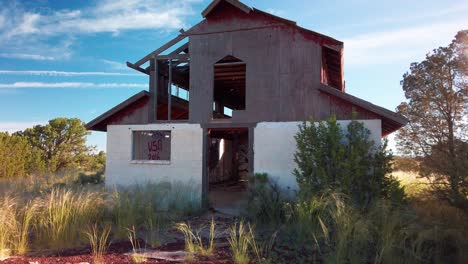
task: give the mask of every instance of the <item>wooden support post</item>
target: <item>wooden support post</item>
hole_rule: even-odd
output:
[[[209,137],[207,128],[203,128],[202,138],[202,145],[203,143],[202,150],[203,154],[202,155],[202,201],[207,203],[208,199],[209,185],[208,173],[208,137]]]
[[[249,175],[253,175],[254,173],[254,132],[255,126],[248,128],[248,161]]]
[[[168,79],[169,77],[168,84],[168,121],[172,120],[171,119],[172,105],[172,61],[170,58],[168,65]]]
[[[148,123],[154,123],[156,119],[155,116],[155,103],[154,105],[155,99],[155,95],[157,88],[156,82],[155,79],[157,75],[156,71],[155,70],[155,64],[156,60],[152,59],[150,61],[149,71],[148,71],[150,76],[149,81],[149,94],[150,98],[148,106]]]
[[[154,122],[155,124],[158,119],[158,95],[159,77],[159,73],[158,60],[155,59],[157,58],[153,58],[154,64],[154,87],[153,100],[154,116]]]

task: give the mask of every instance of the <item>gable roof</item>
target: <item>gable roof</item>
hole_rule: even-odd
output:
[[[215,0],[209,4],[202,12],[202,16],[205,18],[220,4],[223,2],[226,2],[237,8],[242,11],[248,14],[252,9],[246,5],[241,2],[237,0]]]
[[[328,94],[350,103],[353,105],[357,106],[376,114],[382,118],[382,136],[388,135],[393,132],[406,125],[410,121],[402,115],[387,109],[371,103],[367,101],[346,93],[326,85],[322,84],[319,89],[320,91]]]
[[[149,92],[144,90],[132,96],[126,100],[94,119],[85,125],[86,129],[90,130],[101,131],[106,131],[104,128],[104,130],[100,128],[102,123],[107,119],[130,106],[138,101],[143,98],[148,97],[149,97]]]

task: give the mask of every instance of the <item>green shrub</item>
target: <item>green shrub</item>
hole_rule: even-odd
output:
[[[266,173],[258,173],[249,178],[249,192],[247,208],[247,214],[251,220],[264,224],[270,224],[277,225],[283,223],[286,218],[286,214],[285,207],[288,202],[287,196],[277,183],[271,180]]]
[[[91,174],[81,173],[79,174],[78,179],[74,182],[77,184],[83,185],[90,184],[99,184],[104,183],[105,178],[104,177],[104,171],[99,171],[99,172]]]
[[[299,194],[300,199],[306,200],[329,190],[341,192],[349,196],[354,204],[362,208],[368,207],[373,201],[383,197],[391,199],[399,203],[404,199],[404,193],[397,180],[390,176],[392,155],[386,148],[387,142],[378,147],[370,138],[370,131],[361,123],[354,120],[347,125],[346,132],[342,130],[335,117],[331,117],[326,122],[320,121],[317,126],[312,122],[305,122],[299,126],[299,131],[295,137],[297,144],[297,149],[294,158],[298,168],[293,171],[300,189]]]

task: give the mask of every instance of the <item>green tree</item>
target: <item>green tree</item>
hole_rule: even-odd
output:
[[[305,122],[299,126],[299,131],[295,137],[297,144],[297,150],[295,154],[295,158],[298,168],[293,171],[300,188],[299,197],[306,200],[328,191],[338,191],[348,195],[357,206],[367,208],[375,199],[384,197],[397,201],[402,201],[404,193],[398,182],[390,175],[392,155],[386,150],[387,144],[377,145],[370,138],[370,132],[361,122],[353,121],[343,130],[333,116],[325,122],[321,121],[316,125],[312,122]]]
[[[24,177],[32,173],[44,171],[45,165],[40,157],[40,153],[37,149],[30,146],[26,138],[16,135],[10,135],[7,133],[0,133],[0,178]]]
[[[53,172],[72,167],[80,166],[80,162],[83,158],[83,156],[88,154],[93,148],[86,146],[86,136],[90,134],[86,129],[84,122],[76,118],[56,118],[49,121],[47,125],[37,125],[18,134],[27,138],[30,145],[35,148],[39,149],[41,152],[42,158],[47,164],[48,169]]]
[[[468,124],[468,29],[459,32],[448,47],[440,47],[427,54],[426,59],[419,63],[412,63],[409,71],[403,75],[402,85],[407,101],[402,103],[398,106],[398,112],[406,116],[409,120],[409,124],[397,133],[397,142],[401,150],[405,155],[414,157],[420,160],[421,176],[428,178],[432,183],[434,190],[443,198],[455,205],[462,207],[468,207],[468,161],[466,149]]]

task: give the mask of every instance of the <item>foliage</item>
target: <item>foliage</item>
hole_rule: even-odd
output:
[[[91,192],[74,192],[70,190],[60,189],[53,189],[50,193],[37,202],[39,207],[40,212],[37,216],[36,230],[38,241],[52,249],[58,249],[67,248],[82,244],[86,238],[82,232],[82,228],[90,225],[100,219],[104,206],[104,199],[100,194]]]
[[[386,150],[387,145],[385,141],[381,146],[377,146],[370,138],[370,131],[360,122],[353,120],[347,126],[346,132],[344,132],[334,117],[330,117],[326,122],[320,121],[317,126],[312,122],[305,122],[299,126],[299,131],[295,137],[297,144],[297,149],[294,158],[299,168],[293,170],[300,189],[299,197],[306,201],[312,197],[331,190],[338,191],[350,196],[353,203],[363,208],[368,207],[373,201],[383,197],[399,202],[404,199],[404,192],[395,179],[390,175],[391,171],[390,163],[393,155]]]
[[[32,128],[27,129],[23,132],[17,132],[16,134],[27,138],[30,145],[40,150],[41,151],[42,159],[47,162],[48,171],[55,172],[67,168],[76,167],[80,165],[79,160],[92,149],[86,145],[86,136],[90,134],[85,127],[85,123],[76,118],[56,118],[49,121],[47,125],[37,125]]]
[[[0,178],[9,178],[22,177],[34,172],[41,172],[45,170],[45,165],[42,160],[38,149],[30,146],[25,138],[17,135],[10,135],[4,132],[0,132]]]
[[[468,29],[459,32],[449,46],[436,48],[432,53],[427,54],[426,59],[419,63],[411,63],[410,71],[404,74],[402,84],[407,102],[401,103],[398,107],[398,112],[406,116],[409,120],[409,124],[398,132],[397,139],[400,149],[404,154],[421,158],[421,175],[429,179],[435,179],[432,186],[441,197],[460,207],[468,207],[468,176],[467,137],[468,125],[467,121],[468,109]]]
[[[250,259],[248,250],[253,238],[246,228],[245,224],[242,220],[239,224],[234,224],[230,229],[228,240],[232,254],[233,260],[235,264],[245,264],[249,263]]]
[[[419,172],[419,162],[417,159],[409,157],[402,157],[398,156],[394,158],[393,163],[393,171],[413,172]]]
[[[107,226],[102,229],[101,234],[97,225],[97,223],[90,228],[85,233],[88,238],[91,247],[91,251],[93,256],[93,263],[98,264],[103,264],[105,263],[103,258],[105,253],[106,253],[108,246],[108,241],[111,230],[111,226]]]
[[[41,250],[46,249],[55,252],[70,248],[84,245],[90,242],[90,233],[96,243],[95,250],[103,252],[104,241],[99,246],[98,236],[102,242],[106,233],[106,229],[112,227],[112,237],[119,239],[128,238],[128,229],[133,227],[146,233],[157,232],[186,216],[195,213],[201,202],[196,199],[196,188],[192,185],[179,183],[173,184],[163,183],[121,190],[110,193],[101,188],[91,185],[75,185],[76,177],[66,176],[36,177],[4,181],[0,182],[0,256],[15,254],[21,255],[33,250]],[[214,246],[214,237],[204,247],[212,250]],[[89,227],[95,224],[97,229],[87,229],[88,233],[83,232],[83,228]],[[104,228],[99,233],[98,226]],[[120,234],[123,228],[125,235]],[[4,183],[6,188],[1,188]]]
[[[468,245],[466,238],[468,231],[464,223],[468,219],[468,215],[462,211],[450,206],[441,205],[433,201],[420,202],[413,207],[403,206],[397,207],[384,200],[374,201],[364,213],[349,202],[348,196],[337,193],[330,193],[314,197],[308,202],[300,201],[291,208],[291,216],[279,231],[277,242],[273,250],[280,250],[284,253],[277,262],[297,262],[352,263],[462,263],[466,255],[465,249]]]
[[[136,235],[135,227],[130,228],[132,229],[128,229],[128,239],[130,240],[132,247],[132,252],[133,254],[131,256],[132,260],[136,263],[141,263],[146,261],[148,259],[143,255],[141,254],[142,252],[143,251],[139,241]]]
[[[272,181],[266,173],[258,173],[251,177],[250,176],[249,185],[249,194],[247,208],[247,215],[252,219],[257,222],[265,224],[268,223],[276,225],[282,223],[286,219],[285,210],[285,203],[287,198],[276,182]]]
[[[205,228],[204,226],[194,232],[191,227],[189,223],[180,223],[176,225],[176,228],[184,235],[185,249],[189,254],[188,258],[193,259],[195,253],[199,253],[203,256],[210,256],[213,254],[214,246],[214,241],[217,235],[215,228],[216,224],[213,218],[212,219],[209,228],[209,236],[207,245],[204,243],[201,235]]]
[[[81,185],[92,184],[99,184],[104,183],[104,171],[97,171],[99,172],[89,174],[85,173],[79,173],[78,179],[74,182]]]
[[[117,238],[124,238],[127,233],[127,229],[132,226],[144,228],[150,226],[158,230],[164,224],[171,220],[179,219],[181,217],[197,213],[201,209],[199,198],[197,195],[197,189],[194,185],[175,182],[174,183],[164,182],[165,183],[153,184],[149,183],[143,186],[139,185],[124,189],[116,190],[112,193],[113,207],[112,215],[116,226],[114,231]]]

